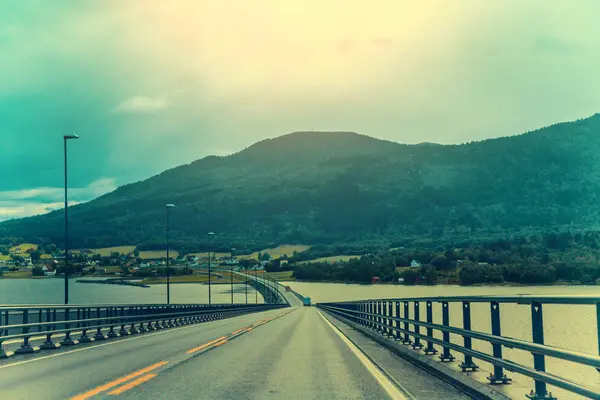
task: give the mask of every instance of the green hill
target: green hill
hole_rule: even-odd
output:
[[[172,239],[181,248],[205,249],[208,231],[214,231],[216,245],[255,248],[284,243],[307,244],[376,241],[397,241],[409,237],[466,237],[563,226],[591,227],[600,219],[600,114],[586,119],[555,125],[521,135],[459,145],[403,145],[349,132],[298,132],[259,142],[236,154],[225,157],[210,156],[170,170],[143,181],[126,185],[93,201],[70,208],[70,237],[75,247],[100,247],[139,243],[150,248],[163,244],[166,203],[178,205],[172,212]],[[63,215],[61,210],[44,215],[0,223],[0,236],[21,238],[30,241],[49,240],[61,245],[63,232]]]

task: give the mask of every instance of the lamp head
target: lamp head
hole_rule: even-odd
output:
[[[70,139],[78,139],[79,137],[78,135],[73,133],[74,134],[68,134],[63,136],[63,137],[65,140]]]

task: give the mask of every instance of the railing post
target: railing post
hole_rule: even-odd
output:
[[[91,317],[91,313],[90,308],[82,308],[84,309],[81,309],[82,318],[86,321],[82,323],[83,327],[82,333],[79,339],[80,343],[91,343],[95,341],[95,339],[91,338],[87,335],[87,331],[89,326],[89,321],[88,321]],[[78,316],[79,314],[79,308],[78,310]]]
[[[120,324],[121,326],[119,331],[119,335],[121,336],[125,336],[129,335],[129,333],[125,328],[126,321],[125,320],[123,317],[125,316],[125,308],[123,307],[121,307],[120,312]]]
[[[433,323],[433,312],[432,301],[426,301],[426,317],[428,325]],[[434,346],[434,343],[430,340],[427,341],[427,346],[424,351],[426,355],[433,355],[437,353],[437,351]],[[428,338],[433,338],[433,328],[428,328],[426,329]]]
[[[445,327],[449,327],[449,305],[447,301],[442,301],[442,323]],[[449,362],[454,361],[455,357],[450,353],[450,348],[444,345],[442,353],[439,357],[442,362]],[[444,343],[450,343],[450,333],[446,331],[443,331],[443,339]]]
[[[68,322],[70,319],[70,308],[65,307],[64,310],[64,319],[65,323],[64,326],[67,331],[65,332],[65,336],[61,342],[59,343],[63,346],[71,346],[75,345],[79,343],[79,341],[71,338],[70,325]]]
[[[108,307],[107,310],[107,314],[110,319],[110,322],[109,331],[107,335],[108,338],[115,338],[119,336],[118,333],[114,332],[114,329],[117,324],[115,317],[117,316],[116,308],[112,307]]]
[[[5,322],[3,325],[2,320],[2,314],[0,310],[0,359],[5,359],[15,354],[13,353],[15,352],[5,350],[3,346],[3,341],[2,336],[7,335],[8,335],[8,330],[2,328],[2,325],[8,326],[8,310],[6,310],[5,313]]]
[[[598,352],[600,355],[600,303],[596,303],[596,309],[597,327],[598,347]],[[600,368],[597,368],[598,372],[600,372]]]
[[[501,329],[500,310],[500,306],[498,302],[493,301],[490,303],[491,321],[491,333],[496,336],[501,337]],[[498,383],[506,384],[512,380],[505,375],[502,367],[494,365],[494,370],[493,374],[490,374],[487,379],[489,380],[491,384],[500,384]],[[494,358],[502,359],[502,345],[498,343],[492,343],[493,353]]]
[[[45,341],[40,346],[40,350],[48,350],[57,349],[61,347],[61,345],[53,342],[52,337],[52,333],[47,333]],[[48,309],[46,311],[46,322],[56,322],[56,309],[52,310]],[[51,325],[46,325],[48,330],[55,330],[57,325],[53,324]]]
[[[102,328],[98,327],[95,334],[94,339],[97,341],[102,341],[107,339],[107,336],[102,333]],[[100,307],[96,308],[96,320],[95,325],[101,325],[101,312]],[[109,323],[108,319],[105,319],[105,324]],[[108,317],[108,307],[106,313]]]
[[[414,328],[414,334],[415,332],[413,346],[412,344],[413,349],[422,349],[422,344],[420,343],[420,339],[417,335],[421,334],[420,333],[420,326],[418,325],[420,318],[419,301],[415,301],[414,304],[414,316],[413,320],[416,322],[413,324]]]
[[[373,330],[375,326],[374,321],[374,303],[375,302],[371,301],[369,303],[369,314],[370,312],[369,321],[369,327]]]
[[[401,340],[400,323],[399,319],[400,317],[400,302],[396,300],[395,305],[395,316],[397,319],[395,322],[395,329],[396,327],[395,334],[395,340]]]
[[[377,320],[376,330],[379,332],[383,331],[382,330],[382,316],[381,318],[382,312],[382,304],[381,300],[376,302],[377,306],[376,310],[377,318],[376,322]]]
[[[471,331],[471,321],[470,302],[466,301],[462,302],[463,325],[463,329],[467,331]],[[468,355],[464,355],[464,361],[459,365],[464,373],[467,370],[476,371],[479,367],[472,361],[472,356]],[[464,340],[464,347],[469,350],[472,349],[472,338],[468,336],[463,336]]]
[[[38,347],[32,347],[29,342],[30,335],[28,337],[29,331],[29,327],[23,327],[21,332],[25,335],[23,339],[23,343],[20,348],[15,351],[15,354],[24,354],[33,353],[40,350]],[[29,309],[22,309],[22,324],[29,324]]]
[[[403,344],[410,344],[413,342],[410,340],[409,331],[409,325],[408,321],[403,322],[404,330],[404,338],[402,341]],[[404,319],[408,320],[409,318],[409,304],[408,300],[403,302],[404,308]]]
[[[531,305],[532,327],[532,337],[534,343],[544,345],[543,311],[542,304],[537,302],[532,302]],[[531,399],[536,400],[543,400],[555,399],[552,394],[547,392],[546,383],[542,381],[534,380],[535,384],[535,392],[533,391],[526,396]],[[545,372],[545,356],[542,354],[537,354],[533,353],[534,363],[534,368],[538,371]]]

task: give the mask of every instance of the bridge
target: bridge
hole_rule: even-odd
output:
[[[260,304],[174,304],[20,305],[0,306],[0,398],[5,399],[86,399],[120,397],[126,398],[229,399],[257,398],[348,399],[508,399],[599,398],[600,359],[597,348],[584,352],[544,344],[544,308],[566,305],[593,312],[594,320],[590,320],[600,345],[600,296],[522,296],[502,297],[492,296],[380,299],[318,304],[314,307],[302,307],[303,296],[274,282],[244,274],[264,299]],[[530,311],[531,341],[502,336],[502,329],[510,327],[511,315],[501,315],[501,309],[510,312],[515,307],[525,307]],[[581,380],[546,371],[546,360],[569,363]],[[487,309],[489,326],[473,329],[471,315],[475,307]],[[517,350],[527,357],[513,356]]]

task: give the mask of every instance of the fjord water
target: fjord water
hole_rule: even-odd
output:
[[[77,283],[76,280],[82,280],[86,278],[77,278],[69,281],[69,296],[71,304],[109,304],[113,303],[126,304],[154,304],[166,302],[166,284],[151,285],[147,288],[131,286],[104,284]],[[62,304],[64,300],[64,282],[61,278],[51,279],[0,279],[0,304]],[[171,304],[208,303],[208,286],[201,284],[171,284]],[[231,290],[229,285],[225,284],[212,285],[212,302],[217,303],[231,303]],[[245,285],[234,284],[234,302],[244,304],[246,300]],[[256,300],[256,295],[252,287],[248,285],[248,302],[253,304]],[[259,293],[257,302],[262,303],[262,297]]]

